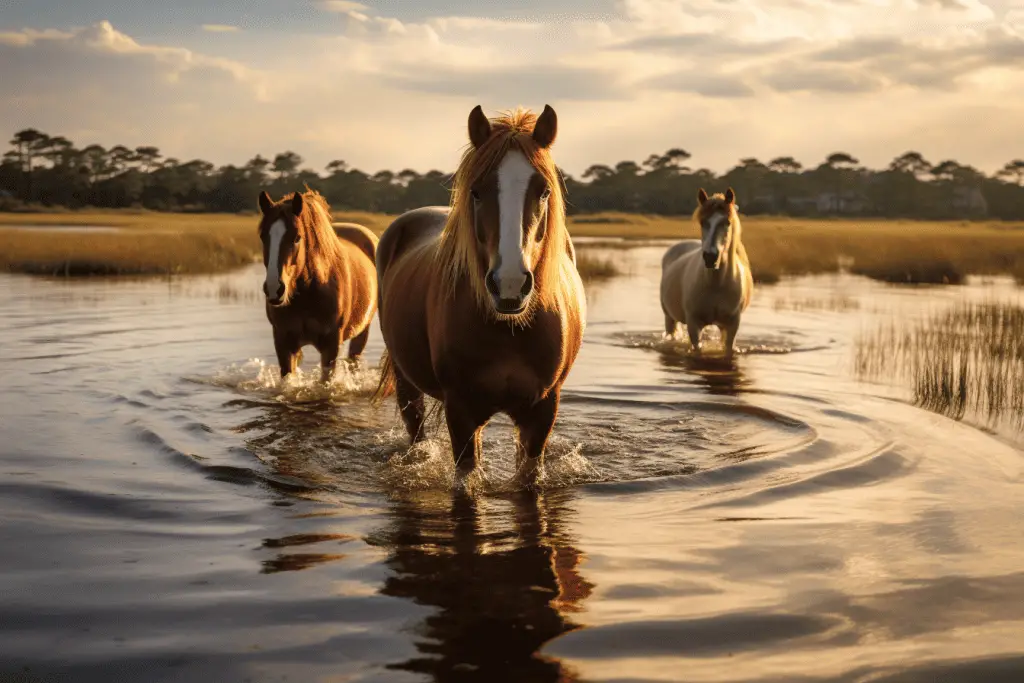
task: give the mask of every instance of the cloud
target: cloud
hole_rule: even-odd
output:
[[[877,91],[885,87],[886,81],[875,75],[867,74],[851,69],[841,70],[810,66],[788,66],[763,75],[762,81],[777,92],[785,93],[802,92],[838,93],[853,94]]]
[[[397,16],[386,16],[384,2],[306,1],[320,25],[319,33],[275,28],[273,55],[258,30],[240,31],[228,41],[212,35],[192,36],[191,49],[139,41],[104,21],[88,27],[0,32],[0,124],[12,131],[27,125],[67,135],[79,144],[156,144],[177,158],[202,157],[221,164],[294,148],[315,168],[339,157],[367,171],[399,167],[452,169],[465,140],[465,116],[478,102],[488,111],[550,103],[560,113],[559,162],[573,174],[598,161],[613,163],[680,146],[694,153],[696,165],[725,170],[741,157],[793,155],[804,160],[843,146],[867,162],[876,154],[886,163],[899,151],[872,152],[956,119],[959,112],[991,110],[1004,112],[993,119],[1001,126],[1010,119],[1005,112],[1024,106],[1024,27],[1019,9],[996,16],[978,0],[621,0],[603,15],[562,16],[571,5],[561,1],[475,4],[459,1],[465,15],[430,16],[428,9],[448,7],[442,0],[430,0]],[[997,132],[1012,140],[1016,128],[981,131],[962,126],[946,138],[929,133],[934,157],[957,157],[982,168],[986,162],[971,155],[1002,153],[991,143]],[[530,14],[543,5],[547,14]]]
[[[231,25],[217,24],[203,24],[201,27],[204,31],[212,33],[231,33],[240,31],[239,27]]]
[[[330,12],[346,13],[351,12],[365,12],[370,9],[364,4],[350,0],[321,0],[318,4],[321,9]]]
[[[629,98],[629,91],[615,74],[603,70],[581,67],[554,67],[527,66],[523,67],[478,69],[432,69],[427,72],[384,75],[385,82],[403,90],[464,98],[475,97],[482,100],[515,102],[576,101],[597,101]]]
[[[679,72],[656,77],[643,82],[640,86],[651,89],[695,94],[710,98],[741,98],[753,96],[757,93],[745,79],[734,75],[693,73],[689,72]]]

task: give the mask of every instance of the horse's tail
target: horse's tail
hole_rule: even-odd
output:
[[[381,373],[378,385],[370,400],[373,405],[378,405],[385,399],[395,392],[396,377],[393,363],[389,351],[385,349],[380,362]]]

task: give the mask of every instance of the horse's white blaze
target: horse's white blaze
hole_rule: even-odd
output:
[[[533,166],[519,150],[511,150],[506,155],[498,167],[499,241],[499,253],[501,262],[495,274],[501,298],[518,299],[527,278],[527,265],[524,261],[523,246],[523,223],[525,199],[531,177],[536,172]]]
[[[270,242],[268,250],[268,260],[266,278],[266,292],[268,296],[272,298],[276,297],[280,283],[280,269],[281,265],[279,261],[281,242],[286,231],[286,227],[283,220],[277,220],[271,227],[269,233],[269,238]]]
[[[702,250],[706,253],[712,252],[715,249],[720,249],[721,245],[724,240],[724,235],[719,239],[720,228],[722,224],[728,222],[728,218],[721,214],[716,214],[711,216],[708,222],[709,226],[703,237],[702,246]]]

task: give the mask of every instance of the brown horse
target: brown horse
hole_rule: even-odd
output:
[[[266,298],[266,312],[273,329],[273,338],[282,378],[296,369],[302,346],[313,345],[321,355],[322,381],[330,382],[341,343],[351,338],[348,359],[357,359],[365,348],[377,303],[377,283],[375,267],[377,237],[364,226],[343,223],[333,228],[328,203],[315,191],[307,190],[304,194],[297,192],[275,203],[265,190],[259,194],[259,206],[262,215],[259,226],[267,277],[263,287]]]
[[[509,414],[516,427],[521,477],[534,476],[558,411],[560,390],[578,354],[585,325],[585,297],[567,227],[559,175],[549,151],[557,132],[557,115],[549,105],[539,117],[520,108],[491,122],[477,105],[470,114],[468,124],[470,142],[456,173],[451,207],[422,207],[399,216],[382,234],[378,250],[379,316],[386,347],[376,400],[395,392],[406,428],[413,442],[423,439],[424,393],[442,402],[457,467],[463,476],[476,468],[484,425],[498,412]]]

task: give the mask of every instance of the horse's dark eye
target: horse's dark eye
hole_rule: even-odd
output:
[[[551,190],[550,188],[546,188],[542,193],[540,198],[543,202],[550,198],[551,194]]]
[[[471,198],[476,202],[480,202],[480,198],[479,195],[475,189],[470,191]]]
[[[293,240],[295,244],[298,244],[301,240],[301,236],[298,234],[296,234]]]

